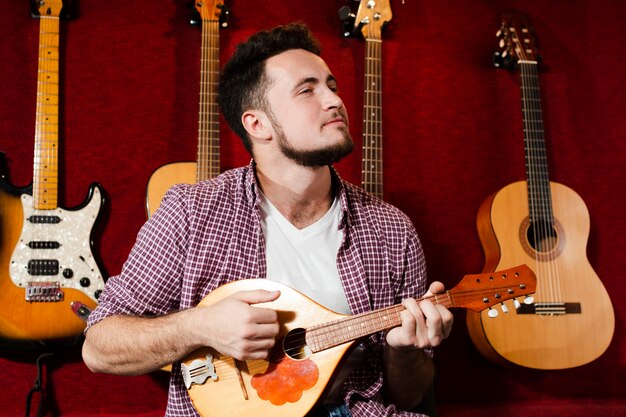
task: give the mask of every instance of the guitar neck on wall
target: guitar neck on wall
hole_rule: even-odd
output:
[[[238,417],[247,415],[281,417],[305,416],[324,396],[334,374],[355,341],[374,333],[398,326],[401,322],[400,314],[404,308],[401,304],[352,316],[339,314],[325,308],[298,292],[279,283],[264,279],[239,280],[222,286],[207,295],[198,305],[209,306],[239,291],[260,289],[281,291],[281,295],[276,301],[258,305],[277,311],[281,331],[267,360],[238,361],[211,348],[202,348],[188,355],[181,364],[181,372],[193,405],[202,416]],[[536,280],[533,271],[524,264],[511,269],[492,273],[465,276],[458,285],[442,294],[428,298],[433,302],[450,308],[457,307],[480,311],[502,303],[507,300],[521,299],[534,292]]]
[[[162,199],[168,189],[172,186],[179,183],[187,183],[191,184],[217,176],[220,172],[220,134],[219,111],[217,101],[217,85],[219,77],[219,55],[220,27],[225,27],[229,11],[222,1],[210,1],[196,2],[196,9],[199,14],[202,32],[201,53],[199,120],[197,158],[197,162],[181,162],[171,163],[158,168],[150,177],[147,188],[146,209],[147,216],[151,217],[159,206]]]
[[[527,180],[508,185],[488,198],[479,209],[477,221],[478,230],[486,256],[485,270],[499,269],[522,262],[528,264],[537,274],[538,283],[534,303],[510,314],[491,320],[483,313],[468,313],[467,319],[470,335],[477,348],[488,358],[498,363],[510,363],[535,369],[563,369],[583,365],[599,357],[608,347],[614,331],[614,313],[608,293],[587,260],[586,247],[589,231],[589,214],[581,197],[571,189],[549,179],[538,75],[538,63],[533,30],[527,17],[519,13],[503,14],[501,29],[497,32],[502,50],[496,53],[496,67],[519,68]]]
[[[10,341],[32,341],[71,340],[82,335],[86,323],[73,311],[72,306],[82,305],[93,309],[104,286],[104,280],[92,252],[91,233],[103,203],[102,191],[99,185],[92,183],[87,198],[80,207],[69,210],[58,207],[59,111],[60,14],[63,7],[62,0],[45,0],[37,3],[40,23],[36,113],[35,143],[32,186],[18,189],[3,181],[0,192],[0,339]]]
[[[366,41],[364,80],[363,140],[362,149],[362,168],[361,185],[365,190],[382,199],[383,195],[383,143],[382,120],[382,31],[384,27],[392,18],[392,12],[388,0],[361,0],[357,13],[354,17],[350,16],[347,24],[353,27],[343,33],[349,35],[360,31]],[[348,16],[343,16],[346,21]]]

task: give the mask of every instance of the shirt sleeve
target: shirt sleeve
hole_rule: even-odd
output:
[[[140,229],[135,243],[122,269],[121,273],[108,279],[96,309],[91,312],[85,332],[94,324],[112,315],[158,316],[177,310],[179,306],[181,282],[185,263],[187,242],[189,233],[186,194],[188,185],[176,185],[167,192],[158,210]]]

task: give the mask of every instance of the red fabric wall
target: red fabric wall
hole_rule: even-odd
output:
[[[513,7],[525,11],[532,18],[543,58],[540,75],[551,179],[568,185],[583,197],[592,216],[587,256],[611,296],[616,315],[616,329],[610,348],[592,364],[564,371],[539,371],[499,367],[481,357],[467,335],[463,311],[457,311],[453,336],[435,352],[438,368],[437,399],[440,416],[501,415],[625,415],[626,309],[620,301],[626,292],[623,275],[626,224],[623,205],[625,153],[626,3],[619,0],[584,0],[541,2],[526,0],[461,0],[449,1],[391,0],[394,18],[383,36],[384,167],[385,199],[403,209],[413,220],[425,249],[430,278],[452,286],[465,274],[481,272],[484,257],[474,224],[478,207],[487,196],[502,187],[525,177],[518,74],[492,68],[491,56],[496,47],[500,11]],[[103,184],[107,201],[95,233],[95,252],[107,274],[118,273],[145,218],[145,191],[149,175],[164,163],[196,159],[198,115],[200,30],[189,25],[189,9],[186,0],[81,1],[79,18],[62,23],[62,48],[61,205],[72,208],[82,202],[92,181]],[[364,41],[343,38],[337,12],[344,0],[300,1],[225,0],[232,10],[229,27],[221,32],[222,63],[232,52],[236,44],[257,30],[298,19],[308,23],[323,43],[323,55],[338,79],[341,94],[349,111],[357,151],[337,166],[343,178],[360,182]],[[39,22],[29,17],[29,1],[0,0],[0,93],[0,150],[7,153],[12,184],[25,186],[32,178],[38,34]],[[91,374],[81,362],[78,349],[69,349],[51,359],[43,378],[52,404],[50,415],[77,416],[159,416],[165,407],[166,374],[126,377]],[[0,354],[0,416],[24,415],[24,400],[37,374],[32,355],[18,352]],[[249,159],[238,139],[222,124],[221,166],[224,170],[247,163]]]

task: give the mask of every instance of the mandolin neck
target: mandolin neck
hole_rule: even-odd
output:
[[[219,113],[217,101],[217,87],[219,76],[219,19],[202,19],[202,26],[200,89],[199,129],[198,140],[198,147],[196,179],[200,181],[217,176],[220,172],[220,156]]]
[[[59,46],[60,16],[51,16],[41,14],[40,20],[36,114],[33,189],[33,208],[41,210],[57,209],[58,201],[58,171],[59,117],[59,61],[60,55]]]

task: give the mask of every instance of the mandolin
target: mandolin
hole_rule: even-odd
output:
[[[331,385],[335,371],[356,341],[371,334],[398,326],[401,322],[400,313],[404,309],[401,304],[356,315],[342,315],[326,309],[300,293],[282,284],[264,279],[251,279],[231,282],[220,287],[208,294],[198,305],[211,305],[239,291],[256,289],[281,290],[281,296],[275,301],[257,305],[276,310],[281,328],[277,341],[267,360],[238,361],[207,347],[194,351],[181,362],[181,370],[192,404],[202,416],[231,417],[248,415],[280,417],[304,416],[322,398]],[[491,306],[513,299],[533,293],[535,289],[535,275],[527,266],[523,265],[508,270],[484,274],[466,275],[457,286],[443,293],[428,298],[433,302],[450,308],[459,307],[479,311],[486,309],[495,311]]]
[[[104,201],[100,186],[94,183],[90,187],[87,198],[79,207],[68,209],[58,207],[59,89],[59,50],[60,14],[64,3],[60,0],[43,0],[36,3],[40,23],[33,184],[20,189],[1,178],[0,188],[0,344],[10,348],[27,345],[31,342],[38,344],[54,341],[78,342],[86,324],[72,309],[73,304],[93,309],[104,286],[104,280],[92,252],[91,232]]]
[[[164,165],[155,170],[149,179],[147,188],[146,207],[147,217],[151,217],[159,206],[162,199],[168,189],[172,186],[179,183],[187,183],[191,184],[217,176],[220,172],[220,134],[219,111],[217,101],[217,87],[219,76],[219,27],[226,27],[229,10],[220,0],[196,2],[195,7],[201,18],[202,38],[201,49],[200,92],[198,145],[196,162],[175,162]]]
[[[537,369],[564,369],[584,365],[598,358],[607,348],[612,338],[615,322],[613,308],[606,290],[587,259],[586,248],[590,223],[588,211],[581,197],[571,188],[549,180],[538,76],[538,59],[533,30],[528,18],[520,13],[503,14],[501,27],[497,34],[502,50],[496,53],[495,65],[507,68],[519,68],[520,80],[527,180],[510,184],[487,198],[480,207],[477,217],[477,228],[486,257],[485,271],[500,269],[521,263],[529,265],[537,274],[537,289],[532,304],[523,306],[517,311],[492,319],[486,313],[468,312],[467,321],[470,337],[480,352],[493,362]]]

